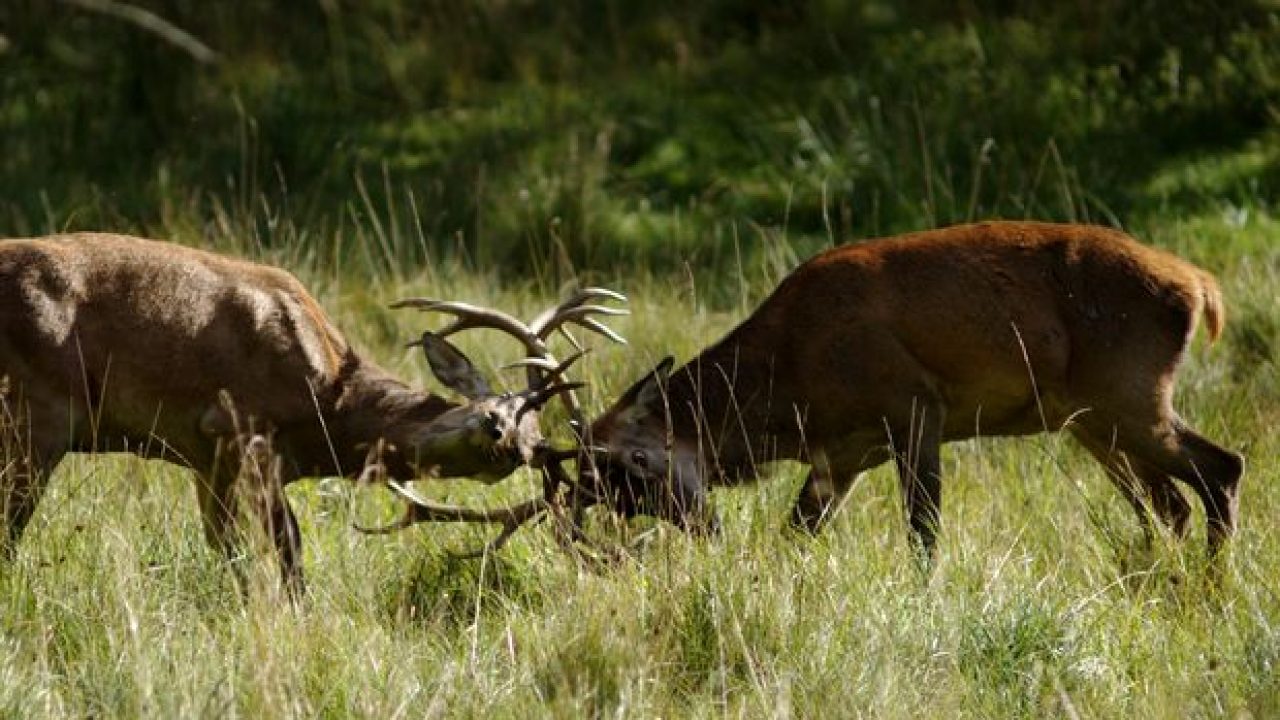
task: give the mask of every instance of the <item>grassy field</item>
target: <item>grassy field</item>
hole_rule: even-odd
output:
[[[1178,406],[1195,427],[1248,457],[1241,531],[1231,546],[1220,588],[1205,581],[1202,513],[1186,543],[1144,547],[1133,515],[1096,465],[1063,436],[953,444],[944,452],[944,530],[937,570],[925,579],[910,560],[895,478],[883,467],[865,476],[827,532],[815,539],[797,538],[781,528],[802,475],[799,466],[777,465],[756,485],[715,494],[726,532],[715,540],[691,540],[667,528],[635,559],[602,571],[583,568],[558,551],[543,528],[525,530],[499,555],[459,562],[447,554],[484,540],[476,527],[422,526],[388,538],[360,537],[349,525],[388,519],[397,509],[385,494],[332,479],[301,482],[290,490],[303,527],[310,596],[296,608],[280,596],[269,561],[255,560],[251,593],[242,598],[230,572],[203,542],[189,475],[170,466],[131,458],[74,456],[61,466],[13,564],[0,568],[0,717],[853,717],[1276,717],[1280,710],[1280,541],[1271,526],[1279,515],[1280,377],[1276,370],[1280,323],[1280,225],[1264,213],[1211,213],[1184,220],[1152,220],[1130,230],[1201,263],[1221,277],[1229,315],[1226,337],[1212,349],[1198,341],[1182,376]],[[442,261],[419,271],[393,270],[388,246],[373,229],[353,233],[339,263],[318,258],[315,243],[279,243],[267,250],[219,238],[245,236],[174,227],[178,238],[276,262],[297,271],[356,343],[402,375],[430,386],[424,363],[399,345],[421,330],[422,316],[385,309],[395,297],[424,294],[483,302],[528,315],[555,298],[549,283],[515,283]],[[784,234],[732,269],[589,276],[629,294],[634,315],[614,323],[632,345],[599,348],[582,365],[591,409],[599,409],[664,354],[686,359],[739,321],[809,249],[789,244]],[[490,504],[535,492],[535,477],[520,474],[490,489],[458,481],[422,489],[437,498]],[[516,357],[514,344],[471,335],[460,343],[489,369]]]

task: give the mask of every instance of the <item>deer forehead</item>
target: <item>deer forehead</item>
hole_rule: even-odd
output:
[[[496,421],[500,427],[508,427],[516,425],[516,417],[524,403],[524,399],[517,395],[496,395],[472,401],[450,409],[433,419],[430,424],[434,426],[442,425],[460,427],[477,428],[487,422]],[[519,418],[519,427],[524,428],[537,428],[537,412],[530,411]]]
[[[615,451],[640,450],[655,452],[664,450],[666,446],[666,435],[660,424],[646,421],[645,417],[624,415],[608,418],[608,422],[598,424],[593,430],[594,439]]]

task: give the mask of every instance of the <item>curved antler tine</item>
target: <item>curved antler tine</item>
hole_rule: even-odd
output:
[[[554,320],[553,324],[545,328],[534,330],[544,339],[557,330],[566,337],[575,348],[581,350],[582,346],[568,331],[566,325],[570,323],[578,325],[598,333],[619,344],[627,344],[626,340],[619,334],[596,319],[591,315],[620,316],[630,315],[630,310],[590,305],[585,305],[568,310]]]
[[[398,300],[389,303],[388,307],[392,309],[414,308],[426,311],[433,310],[438,304],[446,302],[438,299],[425,297],[412,297]]]
[[[575,337],[570,333],[566,327],[561,326],[557,328],[557,332],[568,341],[573,348],[577,351],[581,351],[585,349],[585,346]]]
[[[553,360],[549,358],[537,357],[525,357],[502,366],[502,369],[535,368],[546,371],[552,371],[558,367],[557,363]]]
[[[626,297],[619,293],[601,288],[577,289],[555,307],[539,315],[529,326],[531,331],[544,341],[557,329],[562,329],[567,322],[582,325],[599,332],[598,327],[602,327],[597,320],[593,322],[594,327],[585,323],[594,315],[615,316],[629,314],[625,309],[588,304],[590,300],[603,299],[626,302]],[[603,334],[612,339],[621,337],[611,331]]]
[[[505,507],[493,509],[475,509],[434,503],[421,497],[403,485],[394,481],[388,481],[387,485],[411,505],[414,510],[414,521],[503,523],[515,520],[526,520],[535,516],[545,508],[545,499],[540,497]]]
[[[538,358],[529,357],[504,365],[504,369],[523,367],[527,368],[532,367],[545,371],[547,374],[543,376],[533,389],[542,389],[561,377],[568,368],[584,355],[590,352],[590,348],[580,350],[557,364],[551,356]]]
[[[547,510],[547,501],[543,496],[505,507],[492,509],[475,509],[434,503],[419,496],[411,490],[399,483],[389,480],[386,484],[407,503],[406,512],[399,521],[383,526],[371,528],[355,525],[355,529],[366,534],[386,534],[424,522],[525,523]]]
[[[588,353],[590,349],[582,349],[570,356],[548,371],[541,381],[538,390],[545,389],[561,378],[568,369],[578,360]]]
[[[545,343],[521,321],[505,312],[458,301],[447,301],[421,297],[398,300],[390,304],[392,308],[415,308],[425,312],[436,312],[455,316],[455,320],[436,334],[440,336],[448,336],[463,330],[484,327],[498,330],[514,337],[523,344],[530,355],[541,356],[546,354]]]
[[[567,308],[559,314],[560,321],[574,321],[578,318],[590,315],[623,316],[631,315],[630,310],[623,308],[616,308],[607,306],[583,304]]]
[[[623,294],[607,288],[597,287],[589,287],[578,289],[577,294],[587,299],[594,299],[601,298],[608,299],[624,303],[629,302],[628,298]]]
[[[538,410],[552,398],[558,395],[566,394],[586,386],[584,382],[569,382],[547,387],[541,387],[530,391],[524,403],[516,412],[515,420],[518,424],[520,420],[527,412]]]
[[[610,328],[591,317],[584,317],[576,320],[576,324],[589,329],[603,336],[616,343],[624,345],[628,344],[625,338]]]

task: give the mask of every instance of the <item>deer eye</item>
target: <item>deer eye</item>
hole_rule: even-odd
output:
[[[648,469],[648,458],[644,451],[639,450],[635,450],[631,453],[630,458],[631,462],[640,469]]]
[[[502,439],[503,433],[500,427],[501,423],[501,419],[497,413],[490,412],[487,416],[484,423],[485,429],[492,439],[496,441]]]

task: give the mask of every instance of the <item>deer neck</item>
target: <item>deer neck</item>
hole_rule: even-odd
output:
[[[333,408],[331,433],[344,471],[348,474],[359,471],[365,461],[369,448],[380,440],[386,443],[382,460],[393,477],[410,480],[416,473],[398,452],[408,444],[402,434],[410,428],[430,420],[457,406],[440,396],[414,389],[375,364],[355,358],[350,368],[345,367]]]
[[[720,482],[729,484],[753,478],[757,465],[779,458],[779,428],[786,426],[781,420],[782,414],[792,414],[790,400],[775,386],[772,358],[744,347],[731,336],[707,350],[671,375],[668,392],[673,440],[679,445],[696,448],[704,466],[712,470]]]

